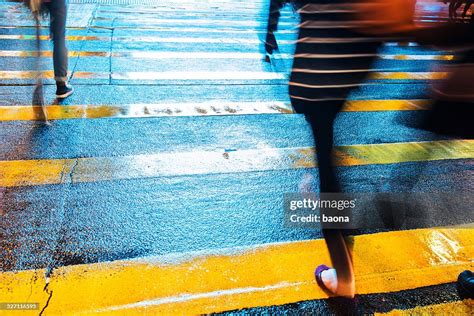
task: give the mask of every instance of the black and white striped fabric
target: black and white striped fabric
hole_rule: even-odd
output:
[[[318,102],[345,100],[350,92],[361,84],[366,78],[376,57],[377,51],[380,45],[380,39],[367,36],[356,32],[356,22],[354,16],[354,1],[342,0],[299,0],[295,3],[301,18],[290,83],[290,97],[294,100],[300,100]],[[299,112],[305,112],[299,109],[295,109]]]

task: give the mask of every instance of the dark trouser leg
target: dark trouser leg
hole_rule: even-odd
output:
[[[65,0],[56,0],[46,4],[50,12],[50,32],[54,47],[53,51],[54,73],[56,82],[60,84],[67,82],[68,60],[68,51],[66,45],[66,41],[65,37],[66,27],[67,10]]]
[[[354,280],[353,264],[347,241],[344,237],[341,230],[335,229],[323,229],[323,234],[330,256],[333,268],[336,270],[338,281],[338,293],[344,295],[351,292],[351,285],[353,284]]]

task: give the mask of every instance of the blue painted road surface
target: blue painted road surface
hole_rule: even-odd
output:
[[[283,200],[286,193],[318,189],[318,177],[312,154],[314,144],[309,126],[303,116],[294,113],[289,102],[287,86],[299,19],[289,6],[283,10],[277,38],[281,48],[271,64],[264,61],[263,48],[269,1],[194,0],[138,1],[73,1],[69,3],[68,37],[70,82],[77,91],[63,102],[55,100],[47,22],[42,27],[40,67],[46,78],[45,96],[52,125],[45,126],[30,105],[35,75],[35,31],[29,16],[19,4],[0,0],[0,281],[0,303],[21,302],[39,303],[33,314],[115,313],[120,314],[176,314],[223,313],[231,315],[258,314],[303,314],[332,315],[388,313],[419,314],[471,313],[473,301],[465,301],[456,293],[455,278],[463,269],[473,269],[473,212],[457,209],[405,230],[390,231],[382,227],[355,232],[354,258],[356,267],[357,296],[354,300],[330,298],[319,290],[311,273],[318,263],[328,259],[320,229],[287,228],[283,224]],[[414,43],[392,42],[384,44],[373,67],[374,74],[354,93],[336,121],[335,142],[342,159],[337,167],[344,189],[350,192],[449,192],[472,197],[474,144],[471,140],[454,139],[409,127],[406,122],[421,117],[429,104],[430,84],[443,78],[441,65],[454,62],[455,52],[430,50]],[[445,20],[445,5],[430,1],[420,3],[418,18],[427,24]]]

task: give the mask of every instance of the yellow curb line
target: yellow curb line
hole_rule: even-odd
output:
[[[48,314],[141,314],[145,313],[166,314],[199,314],[262,306],[280,305],[301,301],[327,298],[326,294],[317,286],[313,276],[316,265],[323,263],[330,264],[324,240],[311,240],[264,245],[248,248],[231,249],[217,255],[185,254],[71,266],[56,268],[50,278],[47,289],[52,296],[47,309]],[[446,283],[455,281],[459,272],[473,267],[474,247],[474,231],[467,229],[421,229],[413,230],[354,236],[353,256],[356,278],[356,290],[358,294],[384,293]],[[0,273],[0,297],[7,302],[40,302],[44,304],[49,296],[43,289],[45,285],[44,270]]]

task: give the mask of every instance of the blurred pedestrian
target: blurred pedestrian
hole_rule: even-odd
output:
[[[40,6],[40,11],[42,15],[49,15],[50,21],[50,37],[53,43],[53,54],[54,76],[56,84],[56,97],[59,99],[64,99],[71,95],[74,91],[73,87],[67,82],[68,68],[68,51],[66,45],[66,29],[67,9],[66,0],[25,0],[25,3],[31,8],[32,3],[37,2],[34,5]]]
[[[472,122],[474,111],[474,25],[472,17],[463,21],[464,23],[453,23],[457,21],[439,24],[432,27],[418,27],[412,23],[404,23],[403,27],[391,29],[391,36],[415,41],[422,45],[431,46],[442,49],[455,49],[455,61],[443,67],[448,76],[446,80],[438,81],[431,86],[433,104],[421,120],[408,122],[411,126],[421,128],[438,134],[461,138],[474,138],[474,126]],[[389,21],[378,17],[386,17],[391,15],[392,21],[403,19],[403,13],[407,10],[397,10],[394,6],[395,1],[375,0],[359,0],[368,9],[360,11],[359,21],[368,21],[361,32],[370,35],[377,35]],[[453,18],[458,15],[454,12],[464,6],[462,15],[465,17],[473,1],[459,0],[452,0],[449,7],[450,13]],[[398,0],[398,2],[408,2],[414,0]],[[393,12],[389,15],[379,13],[381,12]]]
[[[355,30],[353,5],[354,1],[340,0],[294,0],[293,4],[300,16],[299,31],[289,85],[289,95],[295,112],[304,114],[312,129],[315,143],[319,174],[319,193],[339,193],[341,189],[333,165],[333,141],[334,121],[350,93],[355,89],[367,78],[381,41],[369,36],[363,36]],[[323,227],[323,233],[331,258],[333,268],[323,265],[318,266],[315,273],[317,282],[324,290],[339,296],[353,297],[355,293],[353,266],[348,244],[341,230],[327,229]],[[279,0],[271,0],[270,10],[265,47],[267,54],[271,54],[277,45],[273,32],[277,29],[279,12],[287,1]]]
[[[451,0],[449,8],[451,19],[449,23],[443,22],[430,27],[425,26],[421,27],[409,22],[409,16],[403,16],[404,10],[398,10],[390,6],[395,3],[382,0],[361,0],[358,20],[366,24],[359,30],[365,34],[374,36],[383,33],[393,38],[398,38],[408,41],[415,41],[422,45],[445,50],[453,50],[454,60],[443,66],[442,71],[447,73],[447,78],[443,80],[435,80],[430,85],[432,104],[426,111],[420,111],[415,115],[401,115],[400,118],[411,127],[420,128],[441,135],[456,138],[470,139],[474,138],[474,126],[472,122],[474,115],[474,25],[472,15],[468,18],[468,12],[473,0]],[[379,212],[387,228],[394,229],[426,227],[425,222],[432,226],[433,220],[440,226],[439,218],[431,209],[417,207],[416,202],[409,206],[408,199],[399,204],[383,201],[378,205]],[[417,172],[404,177],[405,167],[401,166],[393,168],[393,179],[400,180],[400,175],[404,176],[403,186],[403,192],[416,192],[415,186],[422,179],[423,171],[432,172],[427,167],[437,149],[433,148],[423,151],[424,156],[420,161]],[[388,25],[387,15],[379,12],[392,12],[392,21],[407,19],[406,21],[393,28],[388,32],[384,25]],[[403,227],[407,218],[415,219],[414,226]],[[456,190],[460,189],[458,175],[453,174]],[[460,10],[464,4],[462,20],[458,20],[456,10]],[[402,2],[411,0],[399,0]],[[409,209],[409,213],[404,212]]]
[[[461,16],[463,19],[466,18],[467,13],[471,7],[474,2],[473,0],[450,0],[448,1],[444,1],[444,3],[448,3],[449,1],[449,17],[454,20],[458,18],[457,10],[459,10],[464,4],[464,8]]]
[[[433,84],[431,88],[433,103],[431,107],[418,127],[440,134],[458,138],[474,139],[474,125],[472,121],[474,117],[474,21],[472,16],[463,23],[455,23],[456,21],[429,28],[418,28],[408,34],[416,41],[423,45],[432,46],[443,49],[455,49],[455,60],[448,65],[444,66],[444,71],[449,75],[446,79]],[[456,9],[460,8],[460,4],[466,4],[461,16],[465,18],[472,1],[455,0],[450,3],[457,4]],[[455,12],[451,14],[456,16]]]

